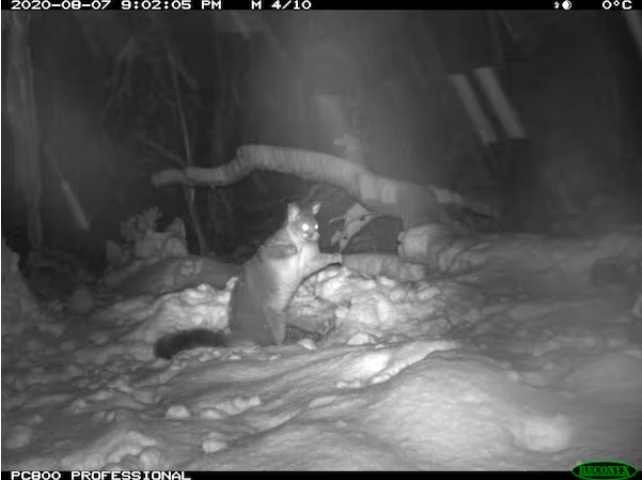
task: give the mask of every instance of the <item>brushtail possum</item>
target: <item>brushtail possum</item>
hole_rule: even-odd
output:
[[[316,216],[321,205],[316,203],[305,209],[292,202],[287,206],[287,218],[282,227],[266,240],[253,257],[243,265],[238,279],[232,291],[229,309],[230,336],[201,328],[176,332],[161,337],[155,344],[155,353],[157,357],[169,359],[180,351],[203,346],[220,347],[249,342],[262,346],[283,344],[285,337],[286,311],[297,289],[306,278],[331,264],[342,262],[342,255],[321,253],[318,244],[319,236]]]

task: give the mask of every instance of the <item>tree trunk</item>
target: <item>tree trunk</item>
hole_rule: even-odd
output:
[[[9,68],[7,83],[7,112],[13,133],[14,149],[15,179],[16,191],[21,193],[27,219],[28,236],[31,250],[39,250],[42,244],[42,227],[40,211],[42,188],[40,169],[40,142],[33,85],[33,71],[29,41],[29,32],[30,12],[13,12],[3,19],[3,25],[9,28],[8,42]]]

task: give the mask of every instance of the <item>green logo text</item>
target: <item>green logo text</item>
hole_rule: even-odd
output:
[[[577,477],[584,480],[597,479],[614,479],[621,480],[630,478],[636,475],[638,471],[634,466],[622,462],[612,461],[601,461],[597,462],[587,462],[576,466],[571,472]]]

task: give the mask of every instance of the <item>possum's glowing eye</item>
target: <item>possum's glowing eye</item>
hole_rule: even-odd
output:
[[[301,227],[302,229],[302,230],[306,232],[310,230],[310,228],[309,224],[305,223],[304,224],[303,223]]]
[[[315,224],[315,230],[318,230],[319,228],[318,224]]]

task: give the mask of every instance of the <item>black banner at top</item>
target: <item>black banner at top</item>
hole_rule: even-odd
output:
[[[351,10],[540,10],[557,11],[561,14],[576,10],[588,10],[610,12],[620,12],[641,9],[642,0],[477,0],[404,0],[369,2],[361,0],[2,0],[2,10],[25,11],[92,11],[111,10],[152,12],[157,11],[213,11],[238,10],[267,11]]]

